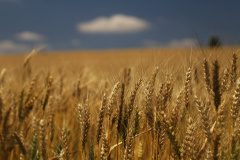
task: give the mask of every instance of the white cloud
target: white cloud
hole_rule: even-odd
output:
[[[32,50],[30,49],[32,48],[28,45],[24,44],[19,44],[9,40],[3,40],[5,41],[0,41],[0,53],[15,52],[24,52]]]
[[[178,40],[180,39],[175,39],[169,42],[167,46],[172,47],[193,47],[197,45],[197,40],[192,38],[185,38],[183,39],[182,39]]]
[[[99,17],[93,20],[87,22],[79,23],[77,26],[78,31],[88,33],[128,33],[137,32],[141,31],[150,27],[150,24],[146,21],[133,16],[129,16],[121,14],[116,14],[109,17]]]
[[[35,41],[33,42],[43,41],[44,40],[44,36],[40,35],[40,34],[28,31],[23,31],[25,32],[22,32],[18,34],[17,33],[17,37],[19,40],[26,41]]]

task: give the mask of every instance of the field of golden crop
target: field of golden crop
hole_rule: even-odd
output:
[[[13,55],[0,55],[0,160],[7,160],[96,160],[126,160],[131,159],[146,160],[150,159],[157,160],[181,159],[186,160],[215,159],[238,160],[240,156],[240,95],[239,48],[235,48],[201,49],[143,49],[121,50],[87,51],[67,51],[46,53],[36,53]]]

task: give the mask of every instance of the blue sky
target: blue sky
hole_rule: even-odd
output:
[[[46,50],[100,49],[123,48],[150,47],[188,47],[196,45],[200,42],[206,45],[208,40],[211,35],[218,35],[221,39],[222,43],[226,45],[238,45],[240,42],[240,22],[238,17],[240,14],[240,1],[232,0],[228,2],[223,0],[213,1],[206,0],[198,1],[174,0],[170,1],[152,0],[103,0],[99,1],[93,0],[75,0],[70,1],[64,0],[0,0],[0,53],[15,52],[27,52],[34,48],[42,48]]]

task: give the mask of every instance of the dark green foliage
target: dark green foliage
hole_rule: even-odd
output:
[[[221,46],[221,43],[219,37],[216,35],[212,35],[214,36],[211,36],[208,42],[208,46],[211,47],[217,47]]]
[[[56,145],[54,154],[55,156],[59,156],[63,148],[61,147],[63,147],[62,142],[63,141],[59,141],[61,142]]]
[[[88,160],[94,160],[94,156],[93,143],[91,143],[89,151],[89,156]]]
[[[35,158],[35,160],[40,160],[40,154],[39,150],[37,150]]]
[[[31,160],[34,160],[37,150],[37,139],[35,134],[33,137],[32,145],[31,154]]]
[[[240,156],[240,151],[238,146],[236,145],[238,144],[235,144],[231,147],[233,147],[232,150],[231,156],[231,160],[239,160]]]

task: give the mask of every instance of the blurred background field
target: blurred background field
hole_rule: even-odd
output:
[[[155,65],[164,64],[170,66],[174,65],[181,66],[191,65],[200,63],[199,62],[198,58],[204,58],[202,57],[212,58],[212,57],[220,59],[224,63],[230,60],[229,58],[233,52],[238,53],[240,48],[236,46],[236,47],[204,48],[165,48],[133,49],[93,50],[57,51],[41,51],[33,56],[31,64],[34,66],[38,66],[45,67],[49,69],[52,67],[56,67],[68,65],[69,66],[75,67],[83,65],[90,67],[91,66],[99,67],[97,66],[106,67],[117,67],[120,65],[128,66],[145,65]],[[0,57],[1,57],[0,62],[1,67],[13,68],[16,67],[16,68],[22,65],[23,61],[29,53],[25,53],[19,54],[1,54]]]
[[[239,47],[231,47],[209,48],[205,48],[163,48],[139,49],[104,50],[66,51],[36,52],[31,58],[29,65],[31,69],[31,77],[41,73],[43,74],[54,73],[67,75],[73,79],[77,79],[83,70],[87,72],[94,77],[95,81],[99,79],[104,79],[112,83],[112,85],[122,78],[121,75],[123,68],[131,68],[136,71],[134,79],[142,78],[151,74],[151,70],[156,66],[160,67],[162,72],[166,74],[175,73],[180,75],[185,73],[188,67],[197,68],[202,67],[203,59],[207,58],[212,61],[218,59],[221,66],[221,70],[230,63],[231,59],[232,53],[239,53]],[[24,69],[23,65],[24,61],[29,53],[25,53],[19,54],[0,55],[0,67],[6,69],[8,74],[14,74],[15,78],[18,79],[17,83],[24,84],[25,82],[21,80],[20,75]]]

